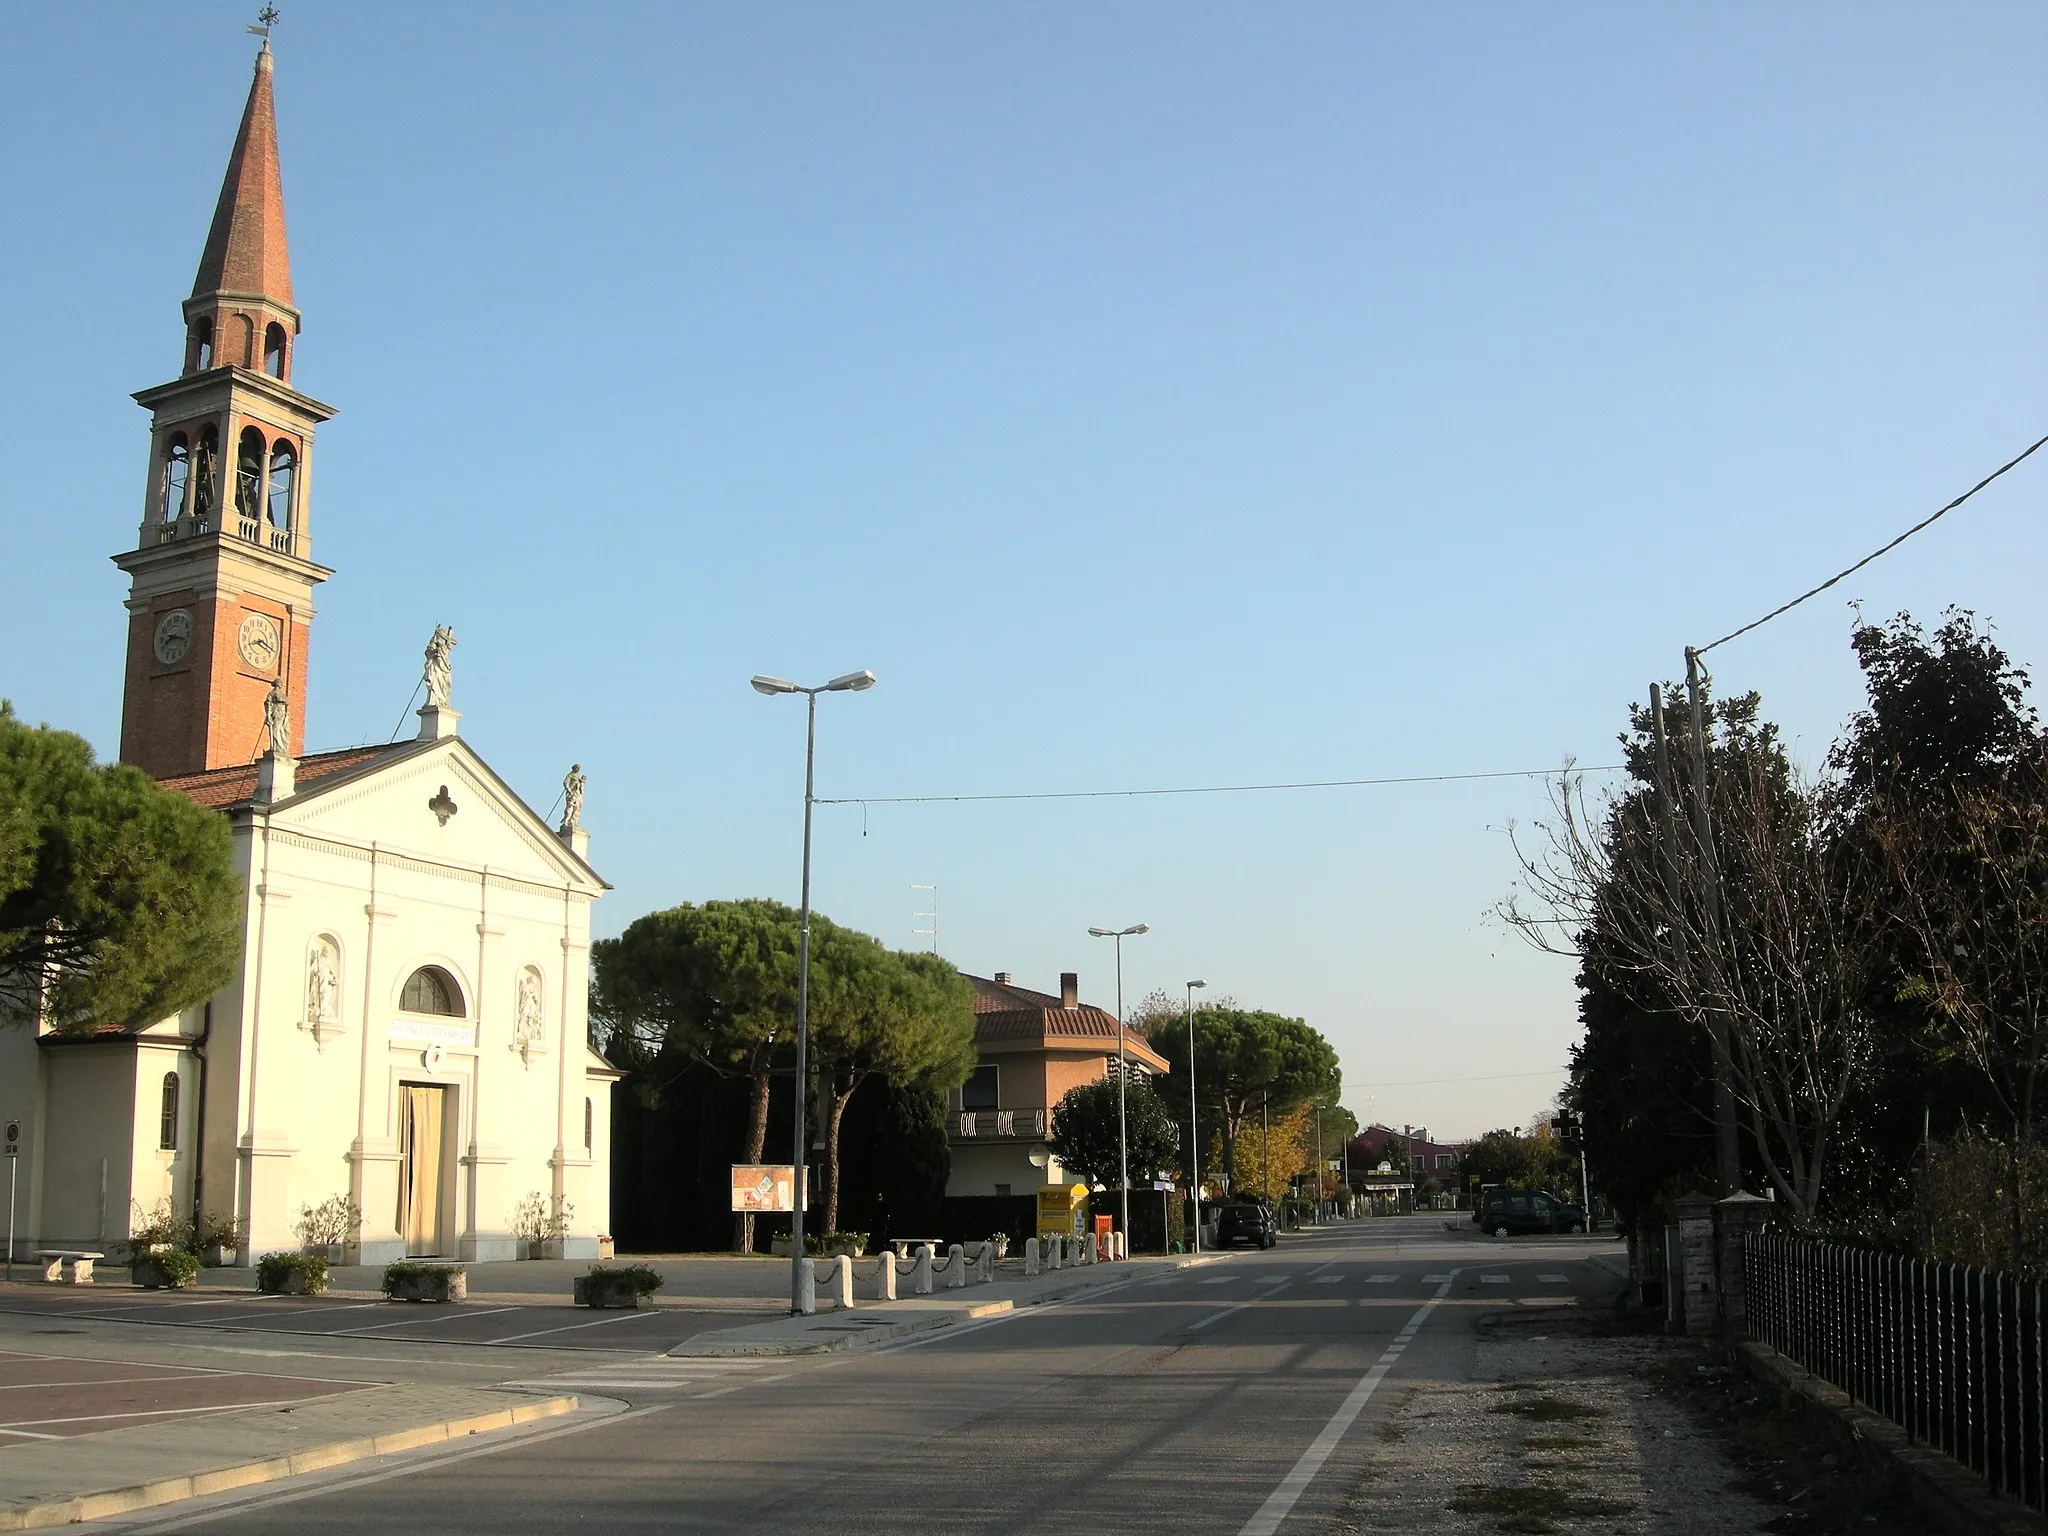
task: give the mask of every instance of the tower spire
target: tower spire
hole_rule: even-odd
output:
[[[264,301],[289,311],[293,306],[272,91],[272,65],[266,23],[264,41],[255,61],[254,75],[191,294],[191,302],[223,295]]]

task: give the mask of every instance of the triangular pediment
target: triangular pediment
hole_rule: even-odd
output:
[[[452,736],[423,750],[408,752],[312,783],[273,812],[272,826],[390,852],[547,885],[585,888],[593,896],[607,887],[602,880],[465,742]]]

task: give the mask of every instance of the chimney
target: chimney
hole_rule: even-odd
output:
[[[1006,986],[1011,983],[1011,972],[999,970],[994,973],[993,978],[995,983]]]
[[[1078,972],[1062,972],[1060,980],[1061,1006],[1066,1009],[1075,1009],[1078,1005]]]

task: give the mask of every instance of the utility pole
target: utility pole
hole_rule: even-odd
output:
[[[1708,976],[1717,979],[1726,960],[1721,940],[1722,912],[1719,871],[1708,794],[1708,763],[1697,649],[1686,647],[1687,682],[1696,773],[1693,805],[1694,835],[1699,845],[1706,928]],[[1741,1182],[1731,1070],[1732,1064],[1730,1032],[1725,1010],[1717,1006],[1712,1012],[1716,1063],[1714,1105],[1718,1193],[1724,1197],[1737,1192]]]

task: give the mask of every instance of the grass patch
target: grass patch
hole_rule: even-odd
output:
[[[1511,1414],[1539,1423],[1581,1422],[1605,1416],[1605,1410],[1586,1404],[1547,1395],[1494,1405],[1489,1411],[1500,1414]]]
[[[1526,1449],[1535,1452],[1574,1452],[1595,1449],[1601,1444],[1598,1440],[1587,1436],[1564,1434],[1532,1435],[1526,1443]]]
[[[1513,1488],[1473,1485],[1463,1488],[1447,1505],[1453,1512],[1491,1517],[1499,1531],[1536,1536],[1561,1530],[1565,1520],[1619,1516],[1632,1508],[1625,1502],[1583,1495],[1556,1486],[1539,1484]]]

